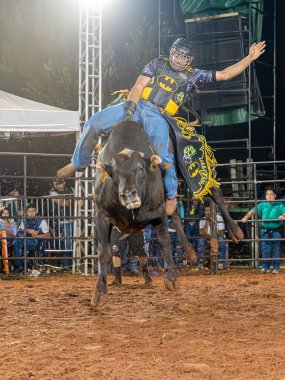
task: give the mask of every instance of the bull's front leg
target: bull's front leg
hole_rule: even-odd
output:
[[[96,223],[98,242],[98,263],[99,261],[98,270],[98,278],[97,283],[92,296],[91,303],[92,306],[97,307],[104,304],[108,301],[108,288],[107,281],[108,265],[112,257],[111,250],[110,236],[111,232],[111,225],[105,220],[103,216],[98,213],[96,219]]]
[[[179,275],[172,255],[171,248],[171,240],[170,235],[168,231],[168,222],[166,216],[162,224],[156,228],[157,236],[160,244],[163,257],[164,261],[164,280],[165,286],[168,290],[173,291],[178,290],[180,285],[179,279]]]

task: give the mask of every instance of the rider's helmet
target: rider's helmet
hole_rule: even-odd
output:
[[[170,50],[170,54],[169,61],[171,66],[174,70],[178,70],[178,71],[186,69],[187,66],[189,66],[193,59],[194,55],[194,46],[192,42],[184,38],[178,38],[173,44]]]

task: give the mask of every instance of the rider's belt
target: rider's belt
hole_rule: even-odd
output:
[[[166,105],[165,107],[159,107],[161,108],[165,111],[172,116],[174,116],[176,113],[179,107],[171,98]],[[149,96],[152,90],[152,88],[150,87],[145,87],[143,91],[142,90],[141,98],[145,100],[149,100]]]

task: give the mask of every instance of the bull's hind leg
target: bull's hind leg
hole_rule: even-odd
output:
[[[219,209],[224,220],[229,237],[235,244],[237,244],[239,240],[243,240],[244,236],[244,235],[241,229],[234,220],[230,216],[226,206],[225,205],[221,189],[219,188],[214,187],[210,189],[211,191],[210,195],[211,197],[217,205]]]
[[[188,261],[189,259],[194,266],[197,262],[197,255],[194,248],[185,235],[183,227],[180,216],[176,210],[171,216],[170,218],[175,228],[180,246],[182,247]]]
[[[99,277],[91,299],[91,305],[95,307],[101,306],[108,301],[108,295],[107,297],[108,289],[107,281],[108,265],[110,260],[112,256],[111,251],[110,237],[111,225],[105,222],[103,218],[97,215],[97,223],[98,245],[98,261],[99,259],[98,273]]]
[[[157,228],[156,228],[158,239],[160,243],[163,257],[164,261],[164,280],[165,286],[169,291],[173,291],[178,290],[180,285],[179,276],[173,257],[171,251],[171,239],[168,230],[167,223],[167,219],[165,219],[165,223],[163,223]]]

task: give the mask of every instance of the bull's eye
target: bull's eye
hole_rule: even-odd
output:
[[[145,167],[141,164],[138,165],[139,170],[141,170],[141,172],[144,168]]]

